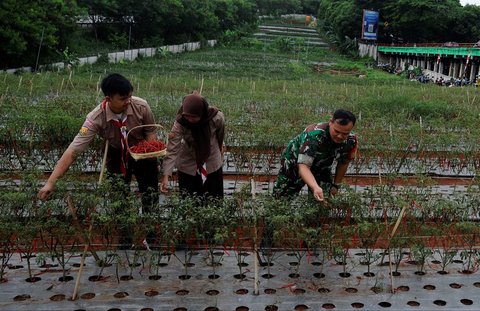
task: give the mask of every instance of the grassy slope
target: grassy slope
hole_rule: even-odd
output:
[[[364,145],[371,144],[381,149],[391,144],[401,149],[418,140],[420,119],[425,130],[420,133],[428,138],[429,146],[452,144],[459,139],[464,139],[468,145],[478,137],[477,123],[479,119],[477,92],[473,87],[463,88],[443,88],[433,85],[423,85],[378,71],[363,68],[363,62],[353,62],[326,50],[282,53],[257,43],[257,48],[222,47],[158,58],[143,59],[130,63],[86,66],[75,69],[70,77],[70,72],[48,72],[39,74],[7,75],[0,76],[3,86],[0,90],[0,112],[5,115],[3,123],[18,123],[23,118],[32,120],[32,104],[35,116],[74,118],[74,127],[62,130],[63,135],[69,130],[66,142],[74,134],[86,114],[101,97],[96,85],[106,72],[119,72],[130,78],[135,86],[135,95],[146,98],[150,103],[159,122],[169,128],[184,95],[199,87],[204,78],[203,93],[213,105],[220,107],[226,113],[228,132],[227,145],[284,146],[289,139],[310,123],[328,120],[330,114],[335,108],[344,107],[352,110],[361,117],[356,130],[364,139]],[[340,75],[316,73],[311,67],[313,62],[335,62],[333,69],[343,71]],[[447,134],[452,129],[462,129],[462,134]],[[367,79],[358,79],[358,73],[366,74]],[[348,74],[352,70],[357,74]]]

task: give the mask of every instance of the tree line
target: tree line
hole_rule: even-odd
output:
[[[17,66],[34,66],[37,62],[44,63],[60,60],[73,54],[81,56],[102,50],[160,46],[170,44],[211,39],[220,39],[227,32],[231,37],[252,31],[256,25],[259,14],[277,14],[310,12],[314,13],[318,7],[319,0],[144,0],[140,1],[128,0],[44,0],[37,1],[19,0],[1,0],[0,6],[0,68],[9,68]]]
[[[458,42],[477,42],[480,38],[480,6],[470,5],[462,6],[458,0],[384,0],[380,1],[370,0],[321,0],[319,5],[318,16],[321,28],[330,37],[331,41],[343,44],[353,39],[361,39],[363,9],[378,11],[380,16],[378,28],[378,41],[389,43],[437,43],[453,41]]]

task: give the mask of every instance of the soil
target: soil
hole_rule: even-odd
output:
[[[176,295],[183,296],[188,295],[189,293],[189,291],[187,290],[178,290],[176,293]]]
[[[155,290],[152,290],[145,292],[145,296],[150,297],[156,296],[160,293],[159,292]]]
[[[210,296],[214,296],[219,294],[219,291],[217,290],[209,290],[205,293]]]
[[[278,307],[274,305],[269,305],[265,307],[265,311],[278,311]]]
[[[14,301],[23,301],[27,300],[31,298],[31,296],[27,294],[21,294],[23,295],[18,295],[13,298]]]
[[[264,290],[264,293],[267,294],[274,294],[276,293],[276,289],[268,288]]]
[[[416,307],[420,306],[420,303],[415,301],[410,301],[406,303],[408,304],[406,305],[408,305],[412,307]]]
[[[240,295],[244,295],[248,293],[248,290],[246,289],[237,289],[235,293]]]
[[[82,299],[86,300],[93,299],[95,297],[95,293],[87,293],[83,294],[79,297]]]
[[[451,283],[449,286],[452,288],[457,289],[461,288],[462,286],[461,284],[455,283]]]
[[[114,294],[114,297],[117,298],[124,298],[130,295],[126,292],[118,292]]]
[[[65,300],[66,296],[63,294],[57,294],[50,297],[51,302],[52,301],[61,301]]]
[[[330,289],[326,288],[319,288],[318,291],[320,293],[329,293],[330,291]]]
[[[330,303],[326,303],[322,305],[322,308],[329,310],[334,309],[335,307],[335,305]]]

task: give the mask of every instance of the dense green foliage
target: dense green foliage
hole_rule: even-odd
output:
[[[380,42],[408,42],[412,43],[453,41],[460,42],[477,42],[480,37],[480,7],[472,5],[462,7],[458,0],[439,1],[435,0],[390,0],[382,1],[360,0],[321,0],[318,16],[322,28],[330,37],[331,41],[338,42],[344,42],[348,38],[361,38],[362,20],[363,9],[375,10],[380,12],[380,17],[378,34]]]

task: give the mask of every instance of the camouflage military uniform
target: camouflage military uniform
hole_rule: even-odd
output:
[[[339,164],[354,158],[357,148],[357,136],[351,133],[345,142],[338,144],[332,141],[329,132],[329,123],[321,123],[308,126],[302,133],[291,140],[284,151],[281,158],[281,166],[278,177],[273,189],[273,193],[275,197],[286,196],[291,196],[297,194],[302,189],[305,184],[299,174],[298,164],[304,164],[310,167],[311,171],[317,182],[321,186],[325,193],[329,193],[330,187],[333,181],[331,170],[335,158]]]

